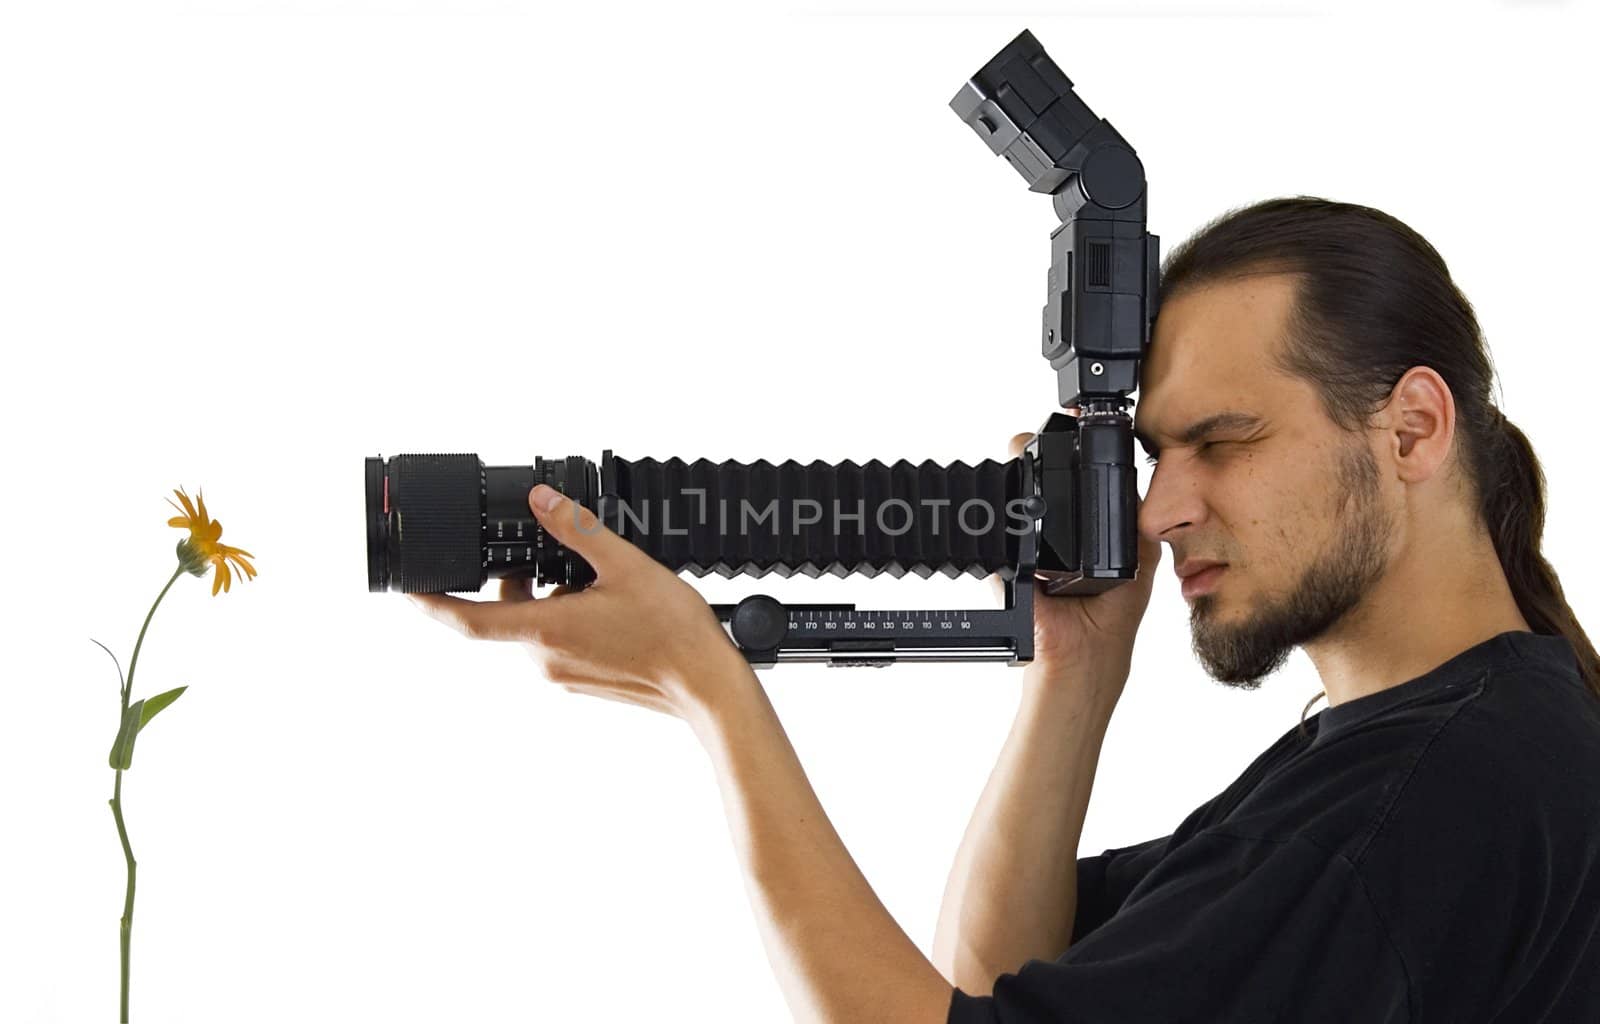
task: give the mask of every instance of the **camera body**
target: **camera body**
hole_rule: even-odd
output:
[[[1137,485],[1131,422],[1126,415],[1086,412],[1076,417],[1053,412],[1026,448],[1034,460],[1037,491],[1044,503],[1035,575],[1046,594],[1095,595],[1134,578],[1138,570]]]

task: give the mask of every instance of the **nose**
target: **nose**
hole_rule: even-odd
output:
[[[1203,522],[1206,515],[1206,507],[1197,480],[1178,471],[1176,464],[1164,461],[1156,466],[1139,507],[1137,524],[1140,535],[1153,542],[1173,542],[1180,533]]]

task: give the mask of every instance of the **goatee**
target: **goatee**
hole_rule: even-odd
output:
[[[1337,494],[1344,497],[1332,514],[1340,527],[1282,600],[1265,600],[1239,623],[1226,625],[1214,621],[1216,599],[1211,595],[1198,596],[1190,607],[1192,647],[1208,674],[1220,682],[1242,689],[1256,689],[1264,678],[1281,668],[1294,648],[1320,638],[1354,608],[1382,576],[1387,564],[1387,542],[1393,519],[1379,503],[1378,468],[1369,450],[1359,440],[1342,451],[1336,471]]]

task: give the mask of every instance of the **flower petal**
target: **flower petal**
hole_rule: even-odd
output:
[[[219,558],[215,561],[217,572],[221,580],[223,592],[229,591],[231,582],[231,574],[225,559]]]
[[[197,497],[198,507],[198,517],[203,522],[209,519],[203,497],[203,488]]]
[[[189,498],[180,488],[173,493],[178,495],[183,504],[185,510],[191,519],[197,518],[197,514],[194,507]]]
[[[186,528],[189,526],[189,520],[185,517],[179,516],[168,519],[168,525],[173,527]]]
[[[218,594],[221,584],[221,578],[219,574],[214,575],[212,590],[211,592],[213,597]]]

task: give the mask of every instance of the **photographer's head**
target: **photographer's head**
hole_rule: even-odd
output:
[[[1473,312],[1432,245],[1404,224],[1371,208],[1304,197],[1272,200],[1224,215],[1173,251],[1162,270],[1161,307],[1141,382],[1135,425],[1143,446],[1159,455],[1138,518],[1142,534],[1171,545],[1179,573],[1210,561],[1227,567],[1189,587],[1195,652],[1217,680],[1250,688],[1281,665],[1295,645],[1325,652],[1445,621],[1468,636],[1476,626],[1564,634],[1572,643],[1591,689],[1600,694],[1600,659],[1567,605],[1555,573],[1540,552],[1544,503],[1542,471],[1524,435],[1500,415],[1492,399],[1493,369]]]

